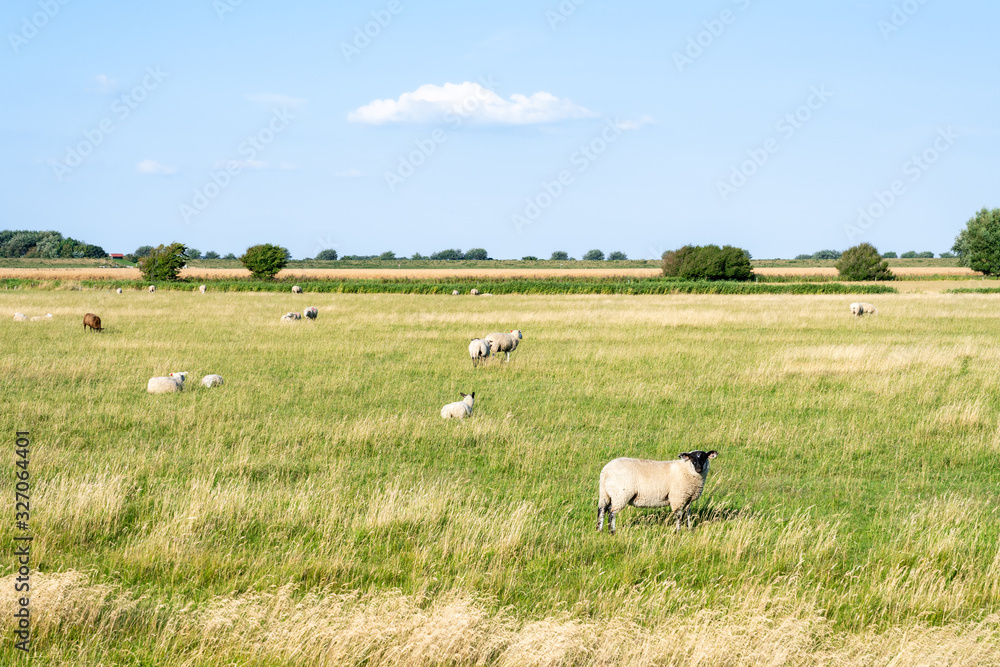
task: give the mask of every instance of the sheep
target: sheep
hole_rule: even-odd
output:
[[[175,377],[171,373],[171,376],[163,377],[154,377],[150,378],[147,384],[147,392],[153,394],[157,394],[178,392],[183,390],[183,379]]]
[[[199,286],[199,291],[201,294],[205,294],[207,290],[207,286],[204,284],[203,284]]]
[[[605,512],[610,511],[610,533],[615,534],[615,516],[627,505],[638,507],[662,507],[669,504],[677,519],[675,530],[679,530],[681,517],[685,516],[689,530],[691,526],[689,507],[702,493],[709,469],[709,461],[718,455],[716,451],[705,452],[699,450],[680,453],[678,460],[658,461],[629,458],[617,458],[605,465],[600,474],[597,531],[602,532]]]
[[[487,340],[476,338],[471,340],[469,347],[469,353],[474,367],[484,362],[490,356],[491,350],[490,344]]]
[[[457,290],[453,290],[452,293],[453,296],[457,296],[461,293]]]
[[[118,294],[122,294],[123,292],[122,288],[117,288],[116,293]]]
[[[156,289],[155,285],[150,285],[148,288],[148,292],[152,294],[153,293],[155,293]]]
[[[189,373],[185,371],[186,372],[178,372],[170,373],[169,377],[173,378],[175,381],[179,381],[183,385],[186,380],[186,378]]]
[[[280,318],[280,322],[293,322],[301,319],[301,314],[297,312],[288,312]]]
[[[302,293],[302,287],[298,285],[294,285],[291,289],[292,292],[298,294]]]
[[[16,312],[13,317],[14,322],[15,321],[28,321],[28,317],[22,313]]]
[[[850,305],[851,314],[857,317],[860,317],[864,314],[868,314],[877,315],[878,313],[877,309],[872,304],[863,302],[855,302]]]
[[[445,419],[455,418],[462,419],[472,415],[475,393],[468,394],[460,393],[464,400],[458,402],[450,403],[444,406],[441,411],[441,417]]]
[[[222,377],[216,374],[210,374],[203,377],[201,381],[202,385],[208,388],[219,386],[223,386],[224,382]]]
[[[304,312],[305,317],[310,320],[315,320],[318,315],[318,309],[315,307],[308,307]]]
[[[87,313],[84,317],[83,324],[85,332],[88,326],[93,331],[102,331],[101,318],[92,313]]]
[[[473,296],[478,296],[480,293],[478,289],[474,288],[470,290],[470,294]]]
[[[517,347],[519,340],[523,338],[521,331],[516,329],[508,333],[492,333],[486,336],[485,340],[488,342],[494,355],[501,352],[506,353],[506,360],[509,361],[510,353],[514,351]]]

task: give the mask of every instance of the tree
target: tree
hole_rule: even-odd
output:
[[[596,249],[591,249],[583,256],[583,260],[590,261],[604,261],[605,256],[602,250]]]
[[[525,257],[521,257],[522,261],[538,261],[538,258],[535,256],[523,256]]]
[[[148,245],[144,245],[139,247],[132,253],[134,257],[139,258],[147,257],[154,248]]]
[[[893,258],[897,258],[897,253],[892,251],[889,251],[882,254],[882,258],[884,259]]]
[[[551,256],[550,260],[560,260],[564,261],[569,259],[568,253],[564,251],[554,251]]]
[[[379,257],[380,260],[386,261],[395,260],[397,255],[392,251],[387,251],[382,253]]]
[[[918,257],[916,251],[910,251],[902,253],[900,257],[910,259]]]
[[[255,278],[264,279],[273,279],[276,274],[287,265],[290,254],[285,248],[271,244],[262,244],[249,247],[240,259],[246,269],[251,271]]]
[[[957,257],[958,256],[951,252],[942,252],[938,257],[948,259]]]
[[[139,259],[138,266],[145,280],[164,281],[176,280],[181,269],[187,261],[186,246],[178,241],[166,246],[162,244],[153,249],[145,256]]]
[[[329,261],[333,261],[338,259],[338,254],[336,250],[332,249],[324,249],[317,254],[315,258],[316,260]]]
[[[427,259],[426,257],[422,255],[418,252],[416,252],[411,256],[410,260],[423,260]]]
[[[482,248],[473,248],[464,253],[464,259],[469,260],[488,260],[489,258],[488,254],[486,250]]]
[[[202,258],[202,254],[200,250],[193,248],[189,248],[186,253],[189,259],[196,260]]]
[[[833,250],[822,250],[813,254],[811,259],[824,260],[835,260],[841,258],[841,253],[837,251]]]
[[[800,254],[794,257],[795,260],[808,260],[812,259],[812,255],[810,254]]]
[[[717,245],[697,246],[687,245],[677,250],[664,253],[662,267],[663,275],[691,280],[728,280],[745,281],[754,277],[747,251],[740,248],[728,245],[721,248]]]
[[[990,210],[985,207],[968,221],[966,227],[956,238],[952,249],[960,258],[960,264],[981,272],[987,275],[994,275],[1000,273],[1000,207]]]
[[[220,257],[219,253],[212,251],[207,251],[202,258],[209,260],[219,259]]]
[[[934,257],[934,253],[930,251],[924,251],[917,253],[916,257],[919,258],[932,258]]]
[[[464,256],[460,249],[449,249],[433,253],[430,257],[431,260],[461,260]]]
[[[891,280],[895,277],[889,269],[888,264],[880,255],[877,249],[869,243],[862,243],[845,251],[837,262],[836,267],[842,279],[851,281],[872,280]]]
[[[623,261],[628,259],[626,253],[619,251],[613,251],[608,255],[607,259],[610,261]]]
[[[227,253],[223,258],[223,259],[232,260],[237,259],[235,255],[232,253]]]

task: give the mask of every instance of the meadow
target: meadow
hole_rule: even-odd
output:
[[[849,295],[509,295],[475,299],[433,295],[63,291],[21,289],[0,292],[1,429],[13,451],[15,431],[31,432],[33,665],[504,665],[1000,664],[1000,311],[994,294],[873,294],[880,315],[858,320],[848,314]],[[703,497],[693,505],[694,530],[675,532],[669,510],[625,509],[615,536],[595,533],[598,473],[607,460],[620,456],[666,459],[693,449],[717,450]],[[469,338],[514,327],[525,335],[510,361],[473,369],[466,350]],[[0,561],[0,664],[28,664],[13,646],[13,557]],[[182,394],[147,396],[147,378],[185,369],[192,376]],[[461,392],[476,392],[475,415],[462,423],[441,420],[438,411]],[[280,314],[315,305],[318,321],[279,324]],[[8,490],[8,520],[0,523],[0,540],[13,544],[13,493]],[[82,331],[82,314],[99,313],[106,331]],[[204,390],[196,381],[209,372],[224,376],[225,387]],[[12,312],[54,316],[50,322],[13,322]]]

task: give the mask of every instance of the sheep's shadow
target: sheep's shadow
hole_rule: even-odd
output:
[[[727,501],[724,495],[713,494],[702,498],[691,507],[689,512],[693,529],[704,523],[716,523],[727,522],[751,516],[752,512],[749,507],[739,507]],[[670,525],[676,523],[677,518],[669,507],[652,510],[645,510],[633,517],[631,523],[638,525]],[[682,520],[682,527],[687,526]]]

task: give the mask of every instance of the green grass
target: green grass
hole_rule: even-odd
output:
[[[995,620],[1000,609],[1000,379],[1000,313],[989,296],[883,294],[877,318],[850,318],[847,297],[820,295],[668,296],[539,295],[465,299],[431,295],[136,292],[22,290],[1,292],[2,430],[12,445],[15,430],[32,432],[35,664],[283,664],[667,663],[916,664],[934,654],[986,665],[1000,659]],[[691,449],[717,449],[705,495],[694,507],[695,531],[675,533],[667,510],[624,510],[616,537],[594,532],[598,472],[614,456],[669,458]],[[520,327],[525,337],[509,362],[473,369],[465,349],[471,336]],[[159,397],[144,393],[149,376],[191,371],[185,392]],[[476,391],[475,415],[465,422],[443,422],[437,413],[460,392]],[[15,664],[9,612],[4,607],[0,663]],[[279,315],[313,305],[321,309],[318,321],[280,324]],[[101,315],[105,333],[82,332],[85,311]],[[12,312],[55,315],[51,322],[13,323]],[[209,390],[196,383],[205,373],[221,373],[226,386]],[[11,545],[13,526],[5,520],[0,539]],[[12,559],[0,563],[9,592]]]

